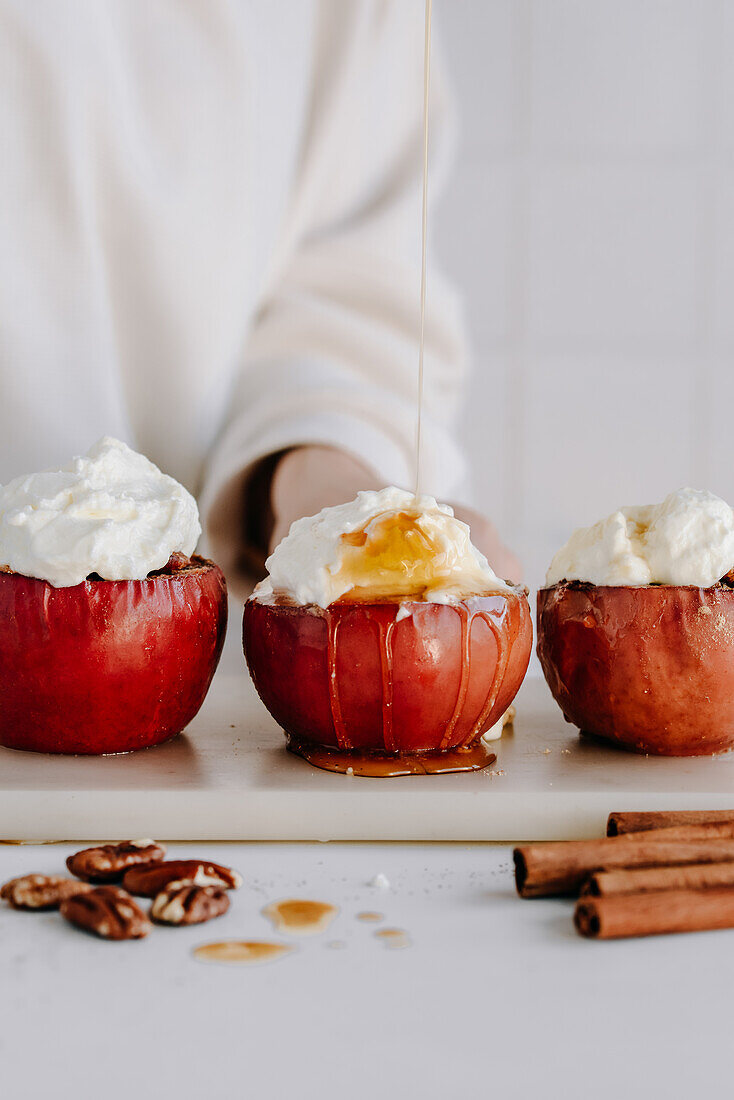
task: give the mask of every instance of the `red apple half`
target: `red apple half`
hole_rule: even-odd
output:
[[[599,586],[575,582],[558,584],[538,592],[538,656],[552,693],[568,720],[586,732],[614,741],[624,748],[643,753],[678,756],[690,756],[724,751],[734,746],[734,590],[720,584],[709,588],[664,585],[643,587]]]
[[[198,711],[204,699],[221,654],[226,628],[227,603],[225,579],[219,567],[196,556],[183,568],[179,565],[142,580],[122,581],[88,580],[72,587],[56,588],[43,581],[8,572],[0,575],[0,744],[8,747],[49,753],[100,754],[125,752],[161,743],[182,730]]]
[[[532,625],[525,590],[517,588],[506,594],[490,593],[453,604],[387,601],[369,603],[337,602],[324,609],[312,605],[300,607],[280,598],[252,596],[244,612],[244,650],[255,687],[268,710],[287,734],[298,741],[348,751],[411,754],[453,749],[474,744],[510,705],[525,675],[532,645]]]

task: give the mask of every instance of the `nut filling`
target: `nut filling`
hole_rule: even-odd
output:
[[[109,940],[119,940],[138,939],[147,936],[152,926],[150,920],[131,896],[121,888],[114,886],[101,886],[83,894],[72,897],[63,902],[60,908],[61,915],[77,927]]]

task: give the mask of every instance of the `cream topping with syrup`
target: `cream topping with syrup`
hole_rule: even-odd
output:
[[[297,520],[266,563],[269,578],[256,589],[258,596],[283,595],[298,604],[325,607],[338,600],[401,599],[447,603],[490,592],[508,592],[512,589],[495,575],[484,556],[472,545],[469,527],[454,516],[452,509],[429,496],[418,496],[392,486],[379,491],[360,492],[354,501],[322,510],[318,515]]]

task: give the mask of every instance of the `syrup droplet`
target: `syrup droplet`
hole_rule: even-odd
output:
[[[384,920],[384,914],[374,911],[363,911],[355,915],[357,920],[368,923],[377,923]]]
[[[382,941],[385,947],[391,949],[401,949],[411,946],[411,941],[409,935],[404,929],[394,928],[385,928],[375,931],[374,936]]]
[[[262,911],[280,932],[298,935],[309,935],[321,933],[327,929],[339,912],[337,907],[328,903],[304,899],[291,898],[268,904]]]
[[[196,948],[193,953],[195,958],[200,961],[241,965],[261,964],[272,961],[295,950],[291,945],[273,942],[261,941],[243,941],[231,940],[205,944]]]

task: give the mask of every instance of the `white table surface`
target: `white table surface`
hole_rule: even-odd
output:
[[[730,1077],[734,931],[608,943],[584,942],[571,929],[571,902],[556,900],[520,901],[513,892],[509,847],[489,844],[174,844],[172,856],[201,855],[237,866],[246,878],[228,915],[204,927],[155,930],[146,941],[117,944],[99,941],[66,925],[58,914],[27,914],[0,907],[0,1090],[15,1100],[100,1094],[109,1100],[136,1096],[278,1098],[333,1100],[492,1097],[674,1098],[724,1094],[722,1083]],[[195,961],[190,950],[202,942],[227,938],[278,939],[260,912],[265,903],[289,895],[337,903],[342,912],[327,933],[298,941],[297,952],[260,967],[213,966]],[[56,872],[72,847],[0,846],[0,881],[31,870]],[[381,910],[388,924],[408,930],[412,946],[388,951],[354,915],[365,908]],[[384,891],[366,885],[378,871],[389,876],[391,889]],[[347,941],[340,951],[326,948],[333,938]]]
[[[518,900],[510,871],[511,847],[491,844],[201,843],[171,844],[169,856],[202,856],[237,867],[246,879],[226,917],[195,929],[156,929],[147,940],[128,944],[104,943],[67,926],[57,914],[25,914],[0,906],[0,1095],[17,1100],[38,1100],[49,1095],[70,1100],[99,1089],[106,1100],[147,1097],[326,1100],[463,1100],[476,1097],[605,1100],[672,1100],[721,1090],[729,1078],[734,971],[734,931],[611,943],[587,943],[573,932],[569,900]],[[260,911],[269,901],[289,895],[328,901],[340,906],[340,915],[326,934],[298,941],[298,951],[261,967],[211,966],[192,959],[194,945],[225,938],[279,939]],[[0,845],[0,882],[28,871],[58,872],[74,845]],[[365,908],[382,911],[389,925],[407,929],[413,944],[404,950],[387,950],[354,915]],[[222,672],[241,671],[237,615],[233,615]],[[388,892],[366,885],[380,871],[390,878]],[[343,951],[325,947],[334,938],[347,941]]]

